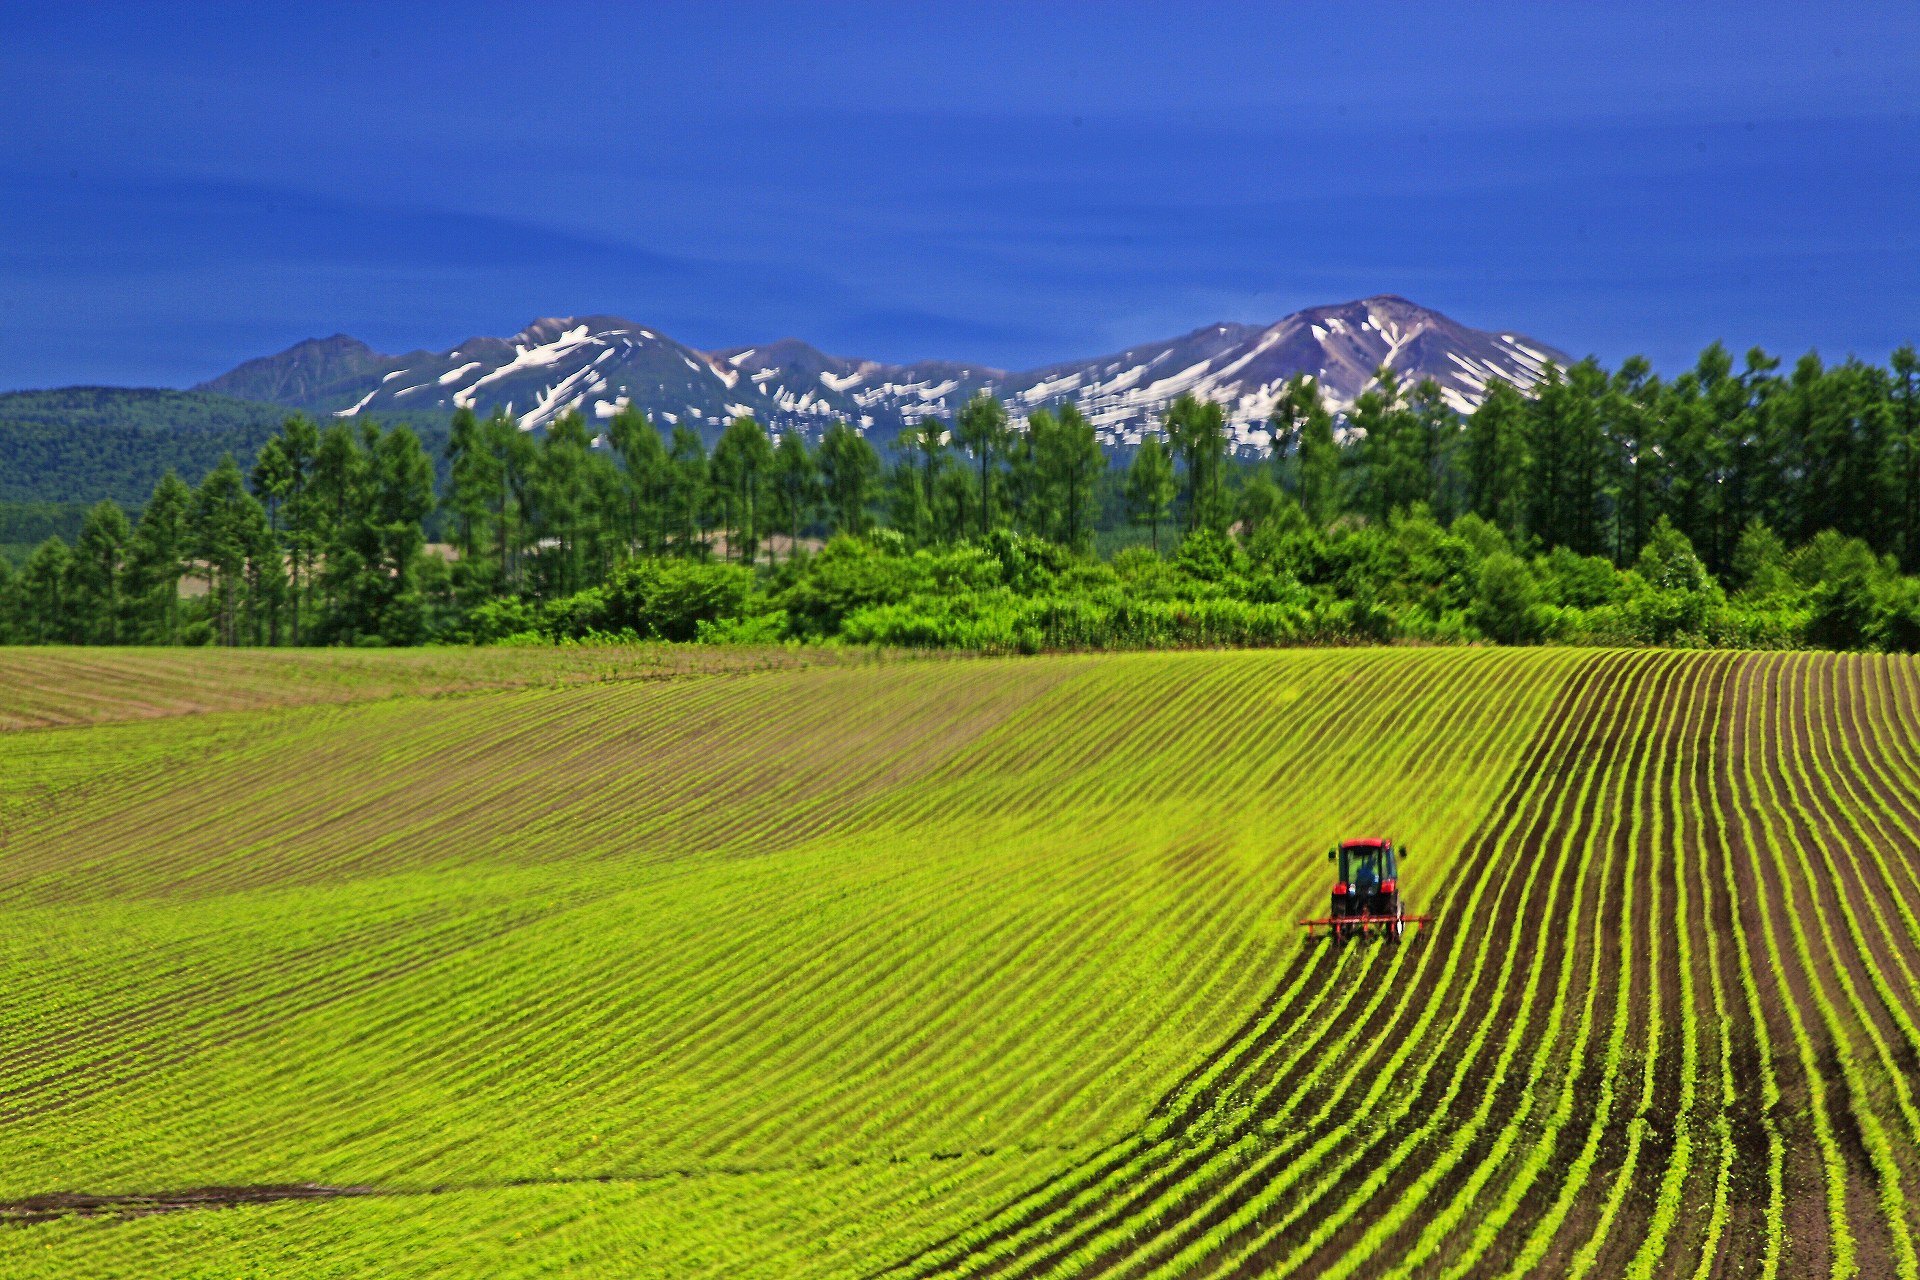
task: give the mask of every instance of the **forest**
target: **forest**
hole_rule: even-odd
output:
[[[592,425],[576,414],[529,434],[505,414],[457,413],[431,451],[409,427],[289,417],[241,467],[229,454],[191,485],[168,469],[132,518],[111,498],[85,509],[22,508],[14,527],[58,530],[0,569],[0,643],[390,645],[643,638],[745,642],[826,641],[987,650],[1407,642],[1916,650],[1920,634],[1920,357],[1904,346],[1884,365],[1804,356],[1789,369],[1757,348],[1738,361],[1716,343],[1680,376],[1662,379],[1638,357],[1610,370],[1588,358],[1523,392],[1496,381],[1473,413],[1455,413],[1431,381],[1404,387],[1387,368],[1344,414],[1335,415],[1304,376],[1284,387],[1256,449],[1233,437],[1221,405],[1182,397],[1126,457],[1110,453],[1070,401],[1017,418],[990,396],[906,427],[883,452],[857,427],[835,422],[814,441],[737,418],[711,444],[685,425],[664,432],[636,409]]]

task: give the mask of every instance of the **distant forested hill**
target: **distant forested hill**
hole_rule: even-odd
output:
[[[230,452],[244,469],[262,444],[291,413],[284,407],[204,392],[98,387],[74,387],[0,394],[0,503],[90,503],[106,497],[132,508],[142,505],[167,466],[193,484]],[[429,414],[414,424],[433,449],[445,433],[442,417]]]
[[[285,408],[209,394],[168,390],[78,387],[0,395],[0,501],[82,503],[108,498],[134,506],[144,503],[161,474],[170,465],[192,483],[229,453],[245,462],[288,416]]]

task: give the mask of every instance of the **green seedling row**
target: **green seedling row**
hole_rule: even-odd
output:
[[[903,659],[855,652],[621,647],[410,652],[0,651],[0,1266],[10,1276],[966,1277],[1919,1276],[1913,1204],[1920,1172],[1920,673],[1912,659],[1863,655],[1380,649]],[[1401,942],[1308,943],[1294,921],[1325,910],[1333,841],[1393,835],[1408,905],[1439,920]],[[47,1213],[56,1194],[124,1198],[86,1212]]]

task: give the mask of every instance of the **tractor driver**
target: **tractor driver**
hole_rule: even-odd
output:
[[[1379,892],[1381,880],[1379,869],[1381,853],[1378,849],[1369,849],[1359,852],[1352,879],[1352,893],[1371,895]]]
[[[1359,864],[1354,869],[1354,892],[1361,894],[1377,894],[1380,890],[1380,850],[1371,848],[1359,857]]]

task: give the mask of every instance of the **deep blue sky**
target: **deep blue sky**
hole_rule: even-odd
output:
[[[1920,330],[1920,4],[1504,4],[668,5],[34,5],[0,3],[0,389],[85,382],[184,386],[303,338],[347,331],[391,352],[514,331],[535,315],[619,313],[708,348],[796,334],[834,352],[885,358],[950,357],[1017,367],[1107,351],[1223,319],[1266,321],[1304,305],[1394,291],[1483,327],[1519,329],[1578,354],[1646,354],[1671,371],[1710,341],[1879,359]]]

